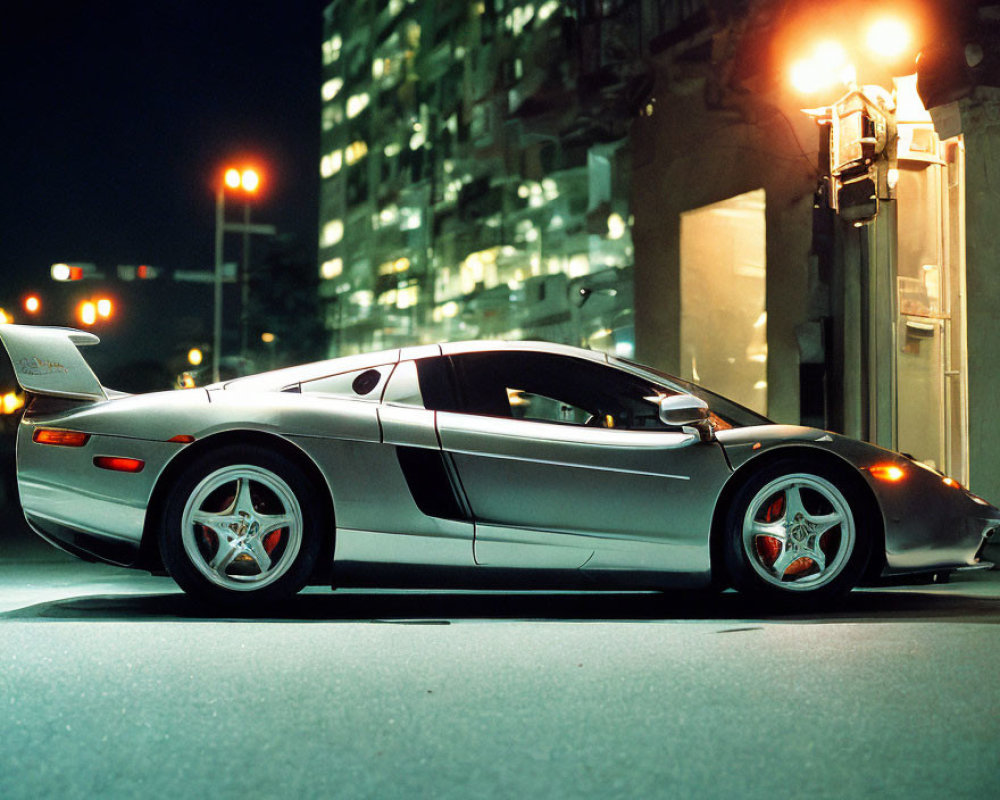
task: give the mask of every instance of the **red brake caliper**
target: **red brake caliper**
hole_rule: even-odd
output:
[[[756,545],[759,557],[769,566],[773,565],[781,553],[781,543],[777,538],[765,535],[756,537]],[[774,522],[783,516],[785,508],[785,497],[783,492],[774,497],[765,512],[763,522],[768,523]]]
[[[271,555],[273,551],[277,546],[285,529],[278,529],[267,534],[263,540],[263,545],[268,555]]]

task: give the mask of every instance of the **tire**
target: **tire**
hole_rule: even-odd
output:
[[[852,486],[833,470],[800,459],[786,459],[768,466],[751,476],[735,494],[727,513],[723,547],[724,564],[735,588],[755,598],[805,606],[818,602],[828,602],[842,598],[858,583],[868,562],[872,538],[861,510],[864,506]]]
[[[260,604],[284,600],[301,590],[310,577],[323,545],[325,515],[320,490],[301,467],[281,454],[257,445],[228,445],[204,455],[186,469],[168,493],[158,537],[161,555],[168,572],[183,590],[202,601],[231,608],[259,609]]]

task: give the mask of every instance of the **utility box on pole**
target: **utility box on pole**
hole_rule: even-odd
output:
[[[854,88],[831,107],[830,163],[831,175],[831,206],[842,218],[857,225],[873,221],[878,213],[880,199],[892,199],[894,186],[889,172],[893,168],[895,135],[894,104],[890,95],[876,87]]]

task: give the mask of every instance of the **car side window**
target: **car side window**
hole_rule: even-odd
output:
[[[445,411],[462,411],[461,406],[458,401],[454,386],[452,365],[449,358],[440,356],[434,356],[416,360],[416,364],[418,376],[419,388],[425,408],[432,410]]]
[[[439,396],[437,409],[484,415],[564,424],[633,429],[664,428],[658,416],[658,400],[663,395],[676,393],[621,371],[592,361],[554,354],[519,351],[500,351],[460,354],[449,357],[454,384],[452,396]]]
[[[378,367],[356,370],[302,382],[300,390],[304,393],[318,393],[340,397],[378,401],[392,368],[392,364]]]
[[[575,424],[586,424],[592,416],[587,410],[574,406],[564,401],[515,388],[507,387],[508,400],[512,416],[517,419]]]
[[[403,360],[395,367],[389,380],[383,398],[383,403],[390,405],[423,408],[424,404],[418,374],[417,363],[412,360]]]

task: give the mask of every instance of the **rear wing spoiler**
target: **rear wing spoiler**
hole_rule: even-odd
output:
[[[93,334],[68,328],[2,324],[0,328],[0,338],[10,357],[17,381],[25,391],[35,394],[56,397],[100,401],[107,399],[106,392],[77,347],[99,343],[99,338]]]

